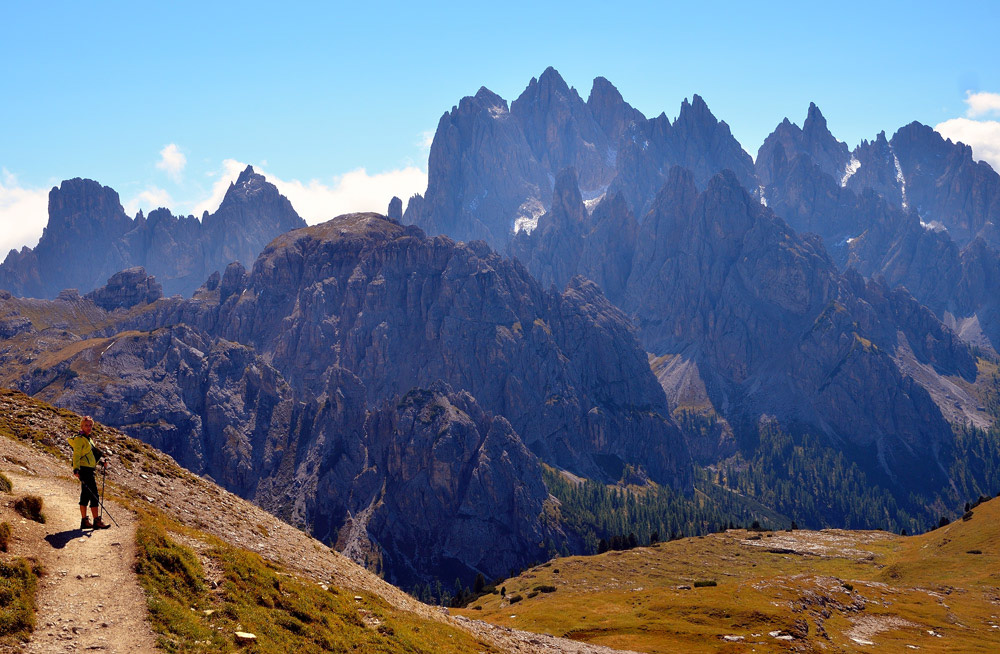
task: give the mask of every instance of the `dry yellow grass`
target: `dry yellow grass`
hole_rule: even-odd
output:
[[[504,582],[508,597],[519,594],[525,599],[513,604],[497,595],[484,597],[462,612],[491,622],[614,647],[649,652],[762,652],[781,651],[820,652],[1000,652],[1000,500],[992,500],[974,509],[972,518],[917,537],[902,537],[883,532],[803,531],[756,534],[741,530],[590,557],[560,558]],[[695,587],[695,581],[717,581],[714,587]],[[535,592],[542,585],[556,586],[556,592]]]

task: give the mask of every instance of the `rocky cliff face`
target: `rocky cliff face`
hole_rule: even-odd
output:
[[[973,164],[967,147],[952,144],[927,128],[914,124],[900,130],[890,143],[881,132],[874,141],[860,143],[839,182],[834,165],[820,165],[825,149],[788,136],[798,134],[795,127],[782,122],[762,148],[757,161],[758,176],[767,182],[763,192],[768,206],[798,231],[820,234],[828,251],[841,268],[852,267],[867,276],[883,279],[892,286],[903,286],[971,343],[993,349],[1000,345],[996,308],[996,271],[1000,257],[983,235],[962,246],[969,233],[989,233],[985,198],[989,195],[991,172],[985,164]],[[974,181],[982,173],[986,182]],[[949,216],[941,221],[934,216]]]
[[[286,199],[249,166],[230,188],[218,210],[197,220],[193,217],[176,217],[164,208],[131,219],[124,213],[117,192],[92,181],[80,179],[67,180],[49,193],[49,222],[37,247],[9,253],[0,268],[0,286],[19,296],[52,298],[65,288],[76,288],[85,293],[95,289],[116,272],[139,265],[158,279],[167,294],[191,294],[214,270],[222,270],[231,261],[242,261],[248,266],[268,242],[279,234],[305,225]]]
[[[730,171],[719,175],[700,193],[691,172],[674,167],[632,242],[630,254],[622,258],[616,248],[605,249],[606,257],[632,262],[623,287],[617,272],[607,282],[600,271],[591,271],[598,284],[624,288],[617,302],[635,320],[643,347],[659,360],[666,357],[661,378],[678,384],[691,375],[672,368],[688,366],[713,407],[741,433],[751,430],[762,415],[773,415],[863,451],[896,486],[914,488],[929,482],[945,485],[950,429],[928,391],[901,370],[891,354],[903,346],[925,365],[974,379],[974,359],[948,329],[903,291],[898,296],[876,283],[866,284],[858,275],[843,277],[817,237],[801,237],[747,192]],[[585,258],[586,230],[580,229],[582,202],[568,190],[555,194],[551,221],[544,215],[536,233],[515,240],[530,268],[557,283]],[[799,163],[815,165],[802,156]]]
[[[526,448],[506,418],[488,416],[467,392],[456,393],[441,383],[428,390],[416,389],[370,414],[365,424],[364,446],[368,465],[360,470],[338,515],[342,494],[322,492],[336,476],[342,459],[327,455],[318,471],[314,524],[342,525],[329,536],[347,551],[369,548],[379,552],[383,568],[392,572],[394,582],[405,586],[428,579],[429,574],[439,579],[469,578],[480,572],[492,579],[545,554],[545,548],[566,543],[566,535],[544,520],[544,503],[551,501],[543,481],[538,459]]]

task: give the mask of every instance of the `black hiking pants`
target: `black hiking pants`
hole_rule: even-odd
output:
[[[89,503],[91,507],[99,507],[99,496],[95,473],[95,468],[89,467],[80,467],[78,471],[81,484],[81,494],[79,502],[79,506],[85,506]]]

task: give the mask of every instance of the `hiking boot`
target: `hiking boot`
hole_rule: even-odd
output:
[[[89,529],[94,527],[89,517],[83,517],[80,525],[80,529]]]
[[[103,521],[102,517],[98,517],[94,523],[93,526],[94,529],[106,529],[111,526]]]

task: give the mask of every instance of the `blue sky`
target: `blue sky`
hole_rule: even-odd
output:
[[[264,170],[311,222],[357,208],[383,209],[392,193],[406,196],[425,185],[427,139],[443,112],[484,84],[510,101],[549,64],[586,98],[594,76],[605,76],[645,115],[676,114],[682,99],[699,92],[752,155],[783,116],[801,124],[810,100],[820,105],[834,134],[851,145],[914,120],[934,125],[961,118],[969,140],[990,137],[995,110],[971,114],[966,92],[1000,93],[999,3],[974,1],[948,8],[941,3],[869,2],[857,3],[629,3],[620,7],[601,3],[315,3],[6,3],[0,30],[0,248],[35,243],[44,223],[46,190],[66,177],[89,177],[116,188],[129,211],[163,205],[181,214],[214,208],[230,177],[246,162]]]

